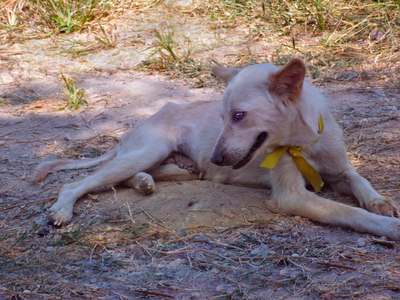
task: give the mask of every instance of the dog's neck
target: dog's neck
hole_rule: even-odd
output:
[[[318,118],[313,119],[313,127],[309,122],[309,120],[306,120],[302,114],[297,114],[293,119],[290,125],[289,134],[285,142],[285,145],[293,145],[305,147],[311,144],[318,139],[319,135]]]
[[[303,89],[301,96],[301,98],[292,109],[290,118],[288,118],[288,121],[292,120],[291,121],[288,138],[285,142],[286,145],[292,145],[305,146],[309,145],[315,141],[319,137],[320,133],[319,118],[324,115],[324,102],[322,98],[317,103],[309,101],[310,97],[306,91]],[[308,84],[306,81],[304,85]]]

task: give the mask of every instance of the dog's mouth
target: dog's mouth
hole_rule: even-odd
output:
[[[251,161],[252,158],[254,153],[259,149],[266,139],[268,134],[266,133],[268,132],[261,132],[257,137],[255,140],[255,141],[247,154],[244,158],[232,167],[233,169],[237,169],[241,168]]]

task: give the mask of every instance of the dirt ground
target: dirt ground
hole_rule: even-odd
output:
[[[81,71],[81,62],[63,57],[56,58],[31,50],[47,41],[29,41],[30,50],[13,46],[0,55],[0,299],[310,299],[400,299],[400,243],[340,228],[318,224],[299,217],[274,215],[267,210],[265,203],[269,196],[269,191],[196,180],[191,182],[158,182],[156,193],[146,196],[120,186],[104,187],[80,199],[76,204],[72,223],[61,228],[49,225],[46,210],[54,200],[62,184],[75,181],[89,174],[95,170],[66,171],[51,174],[41,183],[30,183],[28,179],[36,165],[43,159],[52,155],[79,159],[100,155],[116,145],[119,137],[141,120],[155,113],[168,101],[184,103],[222,99],[222,90],[211,88],[192,89],[186,82],[115,66],[114,62]],[[379,192],[400,202],[400,91],[361,83],[353,84],[315,83],[330,102],[332,112],[342,127],[350,159],[361,175],[367,178]],[[73,71],[79,88],[85,89],[89,106],[74,111],[59,109],[62,98],[59,69]],[[340,197],[328,190],[322,190],[324,197],[356,206],[355,199]],[[96,56],[89,59],[94,64],[98,63]]]

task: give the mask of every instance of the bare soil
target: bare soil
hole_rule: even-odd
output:
[[[95,170],[77,170],[54,173],[37,185],[27,180],[38,162],[49,156],[80,158],[100,155],[116,145],[119,137],[141,120],[155,113],[168,101],[184,103],[222,99],[222,90],[210,88],[193,89],[183,81],[173,81],[157,74],[146,74],[113,65],[81,71],[79,61],[31,54],[14,45],[0,60],[0,299],[169,299],[400,299],[400,243],[344,229],[318,224],[299,217],[274,215],[267,210],[265,203],[269,196],[269,191],[196,180],[189,182],[158,182],[155,194],[145,196],[125,187],[104,187],[77,201],[72,222],[63,229],[49,225],[46,210],[54,200],[62,184],[78,180]],[[350,159],[360,173],[382,194],[400,201],[400,91],[359,83],[340,84],[316,82],[331,104],[334,115],[343,128]],[[73,71],[79,87],[86,90],[89,107],[72,111],[58,109],[63,101],[59,74],[61,68]],[[340,197],[328,190],[322,190],[323,197],[357,206],[353,198]]]

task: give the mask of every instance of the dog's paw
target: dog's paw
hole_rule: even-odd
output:
[[[57,226],[61,226],[67,223],[72,219],[73,211],[73,207],[58,205],[60,204],[56,203],[49,209],[50,218],[50,222]]]
[[[191,174],[200,174],[200,170],[197,168],[197,164],[196,166],[190,166],[186,167],[186,170]]]
[[[148,194],[153,193],[155,190],[155,183],[151,175],[142,172],[135,175],[135,179],[134,188],[140,192],[147,195]]]
[[[174,159],[177,166],[182,169],[186,169],[190,174],[199,174],[200,172],[196,163],[196,162],[191,159],[186,157],[187,156],[182,155],[179,153],[174,153]]]
[[[384,218],[380,220],[379,225],[376,226],[376,228],[380,228],[381,231],[376,235],[380,236],[385,236],[391,239],[399,241],[400,239],[400,219],[396,218],[392,218],[382,217]]]
[[[398,204],[392,200],[384,197],[380,198],[375,199],[367,204],[365,208],[369,211],[376,214],[384,216],[393,217],[400,217],[400,208]]]

